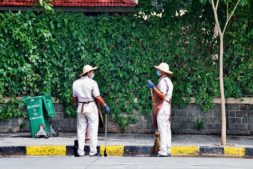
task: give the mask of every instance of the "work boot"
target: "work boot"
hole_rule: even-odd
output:
[[[154,156],[156,157],[170,157],[171,155],[170,154],[164,155],[159,153]]]
[[[85,155],[84,154],[82,155],[77,154],[76,158],[77,157],[84,157]]]
[[[77,151],[77,157],[84,157],[85,153],[83,152]]]
[[[100,157],[102,155],[99,153],[95,153],[97,154],[91,154],[88,156],[93,157]]]

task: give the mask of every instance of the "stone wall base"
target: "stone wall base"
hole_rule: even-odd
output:
[[[176,134],[220,134],[221,130],[220,111],[220,104],[214,104],[211,110],[207,112],[203,112],[200,107],[195,104],[190,104],[184,108],[172,107],[172,132]],[[227,120],[227,134],[236,135],[249,135],[253,134],[253,104],[229,104],[226,106]],[[136,116],[137,122],[138,123],[129,125],[127,129],[124,130],[119,128],[117,124],[111,121],[109,117],[108,132],[117,133],[123,133],[121,132],[130,133],[153,133],[152,122],[151,116],[147,118],[141,115]],[[70,118],[65,115],[63,106],[59,104],[55,104],[56,116],[52,119],[52,123],[62,132],[76,132],[76,118]],[[14,119],[4,120],[0,121],[0,132],[29,132],[29,123],[27,119],[17,118],[19,119]],[[103,128],[99,130],[103,133]]]

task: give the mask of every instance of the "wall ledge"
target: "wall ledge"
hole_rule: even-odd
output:
[[[246,97],[244,98],[226,98],[226,104],[253,104],[253,97]],[[221,103],[221,99],[219,98],[214,98],[213,101],[214,104],[219,104]],[[191,97],[191,102],[189,103],[193,104],[197,101],[196,100],[194,97]]]
[[[226,104],[248,104],[253,105],[253,97],[247,97],[243,98],[226,98]],[[221,103],[221,99],[219,98],[214,98],[213,101],[214,104],[219,104]],[[0,103],[7,103],[10,99],[10,97],[5,97],[3,101],[1,102]],[[193,97],[191,97],[190,100],[191,100],[190,103],[192,104],[196,103],[196,99]],[[54,97],[53,98],[53,102],[56,103],[60,103],[60,101]],[[21,100],[22,97],[17,97],[18,100]]]

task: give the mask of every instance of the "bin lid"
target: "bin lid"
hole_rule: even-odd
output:
[[[34,99],[42,99],[42,96],[24,96],[26,97],[22,97],[22,101],[25,102],[32,101]]]

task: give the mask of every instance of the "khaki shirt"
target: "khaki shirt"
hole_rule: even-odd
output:
[[[94,101],[96,96],[97,97],[101,95],[100,94],[98,86],[96,81],[92,79],[87,76],[83,77],[82,77],[74,82],[73,85],[73,97],[78,97],[78,102],[87,102]]]
[[[157,87],[162,93],[166,95],[165,99],[169,101],[171,100],[172,96],[173,89],[173,85],[169,77],[161,77],[159,80]]]

